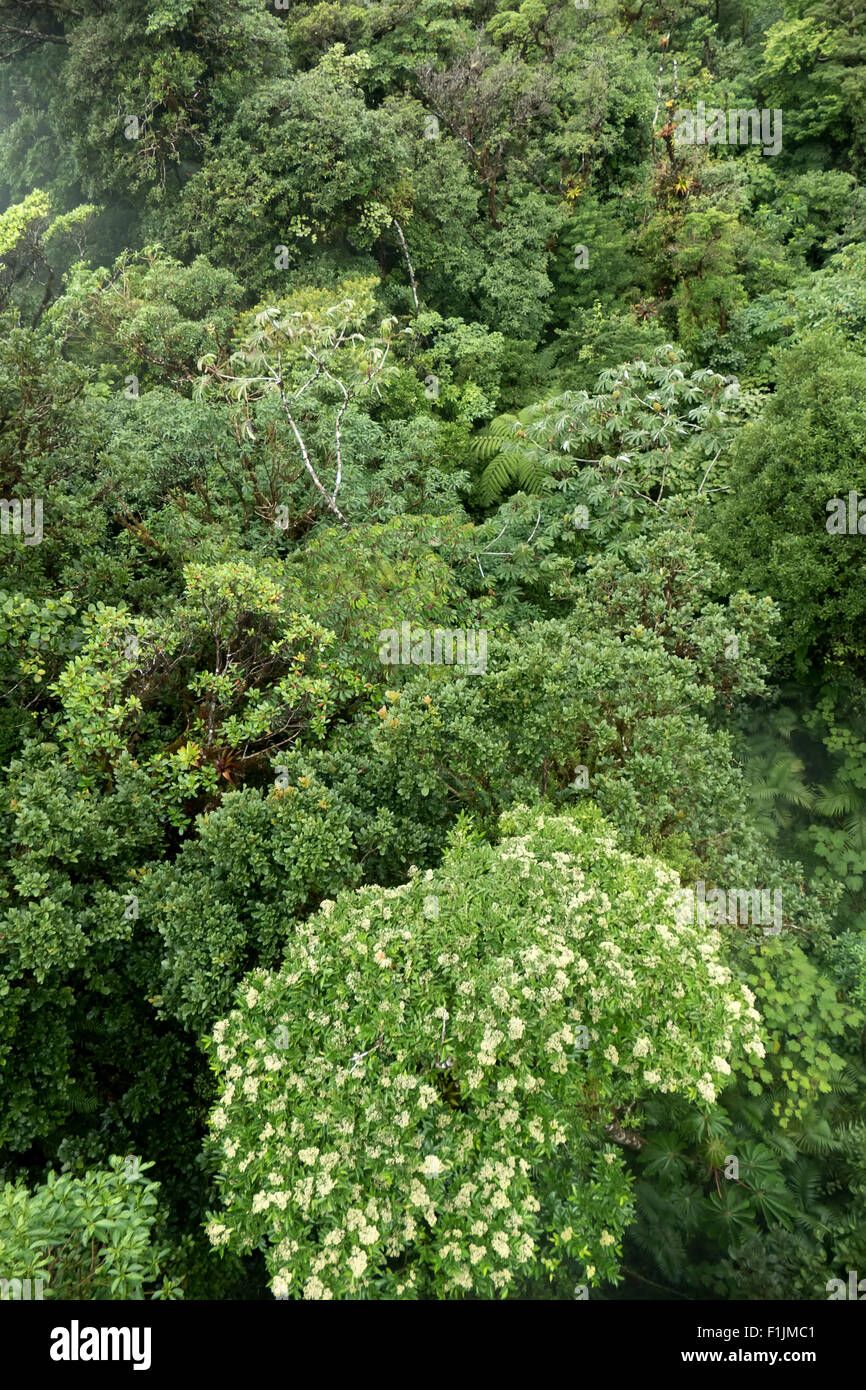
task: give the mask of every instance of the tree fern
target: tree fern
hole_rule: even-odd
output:
[[[501,498],[507,488],[516,486],[520,490],[537,496],[550,486],[550,454],[546,448],[532,439],[529,432],[531,425],[537,422],[541,409],[538,405],[526,408],[517,415],[505,414],[494,419],[486,430],[473,443],[473,452],[479,460],[486,463],[477,484],[477,496],[482,505],[489,505]]]

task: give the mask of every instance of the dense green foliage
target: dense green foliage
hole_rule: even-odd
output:
[[[2,1232],[0,1254],[4,1267],[21,1271],[14,1277],[44,1281],[43,1296],[58,1299],[141,1299],[147,1297],[173,1297],[171,1281],[163,1276],[158,1290],[149,1288],[161,1277],[160,1264],[170,1252],[153,1249],[151,1238],[156,1215],[158,1184],[144,1179],[137,1155],[124,1159],[112,1157],[110,1171],[90,1170],[84,1178],[50,1172],[46,1182],[31,1194],[22,1183],[6,1184],[0,1196],[2,1207]]]
[[[445,1299],[826,1298],[827,1282],[866,1262],[866,0],[644,0],[412,0],[225,0],[0,0],[0,1005],[0,1280],[44,1278],[49,1298]],[[682,110],[781,112],[779,148],[684,140]]]

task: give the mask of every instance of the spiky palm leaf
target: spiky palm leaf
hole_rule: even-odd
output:
[[[815,803],[815,808],[823,815],[830,817],[848,817],[846,828],[850,824],[853,832],[862,827],[866,827],[866,796],[863,791],[843,778],[835,778],[830,783],[820,788]]]
[[[508,487],[513,486],[527,493],[538,495],[550,486],[550,468],[551,454],[545,446],[531,437],[531,426],[537,422],[542,410],[539,405],[526,408],[517,414],[505,414],[494,419],[483,433],[473,442],[472,451],[478,459],[486,464],[477,485],[477,496],[482,505],[490,505],[501,497]]]
[[[753,756],[750,781],[751,796],[760,804],[777,806],[779,802],[786,806],[810,807],[816,796],[803,777],[804,765],[800,758],[784,749],[780,749],[768,756]]]
[[[809,1155],[825,1155],[839,1151],[839,1139],[833,1132],[827,1119],[823,1117],[808,1117],[797,1127],[792,1126],[790,1131],[792,1140],[800,1151]]]
[[[799,1209],[801,1225],[819,1222],[824,1225],[823,1207],[820,1202],[823,1183],[822,1167],[807,1156],[801,1156],[791,1167],[788,1176],[788,1185],[796,1198]]]
[[[98,1096],[95,1096],[83,1086],[77,1083],[72,1083],[69,1088],[68,1096],[71,1107],[74,1113],[83,1114],[93,1114],[100,1108],[101,1102]]]

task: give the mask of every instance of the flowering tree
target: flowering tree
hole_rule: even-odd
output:
[[[718,933],[676,921],[676,874],[655,861],[629,856],[594,807],[574,818],[521,808],[502,817],[503,842],[493,848],[460,827],[440,867],[395,888],[365,887],[328,902],[295,934],[279,973],[252,972],[238,988],[237,1007],[215,1027],[209,1049],[222,1089],[211,1119],[224,1210],[211,1218],[207,1231],[214,1246],[266,1249],[274,1295],[312,1298],[506,1297],[523,1277],[553,1276],[563,1265],[587,1285],[618,1278],[617,1248],[631,1214],[629,1180],[618,1143],[630,1137],[622,1122],[652,1092],[675,1092],[710,1105],[733,1056],[763,1053],[752,996],[719,961]]]

